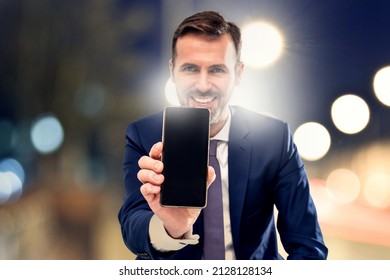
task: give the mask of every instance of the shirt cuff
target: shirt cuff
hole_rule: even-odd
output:
[[[149,234],[152,245],[155,249],[161,252],[176,251],[181,249],[188,245],[193,245],[198,244],[199,240],[199,235],[195,234],[194,236],[191,229],[184,234],[182,239],[175,239],[169,236],[165,229],[161,220],[155,215],[153,215],[150,221],[149,226]]]

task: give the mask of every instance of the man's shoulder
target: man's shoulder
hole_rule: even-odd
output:
[[[159,112],[155,113],[147,115],[148,116],[141,117],[131,123],[130,125],[143,125],[157,123],[162,123],[163,113],[162,111]]]
[[[247,126],[252,127],[264,127],[262,128],[271,127],[284,127],[286,126],[286,122],[273,116],[262,113],[256,112],[252,110],[243,107],[237,106],[233,106],[231,107],[233,114],[233,116],[235,116],[247,125]]]
[[[126,134],[129,136],[133,135],[137,135],[137,137],[144,138],[146,139],[151,138],[155,141],[160,141],[161,137],[162,129],[162,120],[163,116],[162,112],[158,112],[138,119],[130,123],[127,128]]]

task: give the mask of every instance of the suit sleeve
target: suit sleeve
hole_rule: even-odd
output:
[[[318,222],[316,209],[310,193],[308,178],[302,162],[292,138],[289,128],[285,124],[281,157],[274,192],[276,206],[279,211],[277,225],[283,246],[288,254],[288,259],[326,259],[328,251],[324,243],[320,227]]]
[[[136,124],[131,124],[127,129],[126,138],[126,142],[124,154],[123,168],[124,176],[125,198],[124,202],[119,212],[118,217],[121,226],[121,230],[124,242],[131,252],[137,255],[137,259],[148,259],[163,258],[165,254],[154,249],[150,242],[149,231],[149,224],[153,214],[147,203],[140,192],[141,182],[137,179],[137,174],[139,170],[138,161],[143,155],[147,155],[153,143],[144,144],[139,134],[139,129]]]

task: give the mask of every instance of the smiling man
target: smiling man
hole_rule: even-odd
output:
[[[172,58],[169,63],[171,78],[175,84],[178,98],[182,106],[203,107],[210,109],[211,114],[210,129],[211,142],[216,142],[216,155],[219,165],[220,173],[209,167],[208,177],[209,193],[220,186],[222,195],[214,199],[221,202],[221,226],[208,220],[214,200],[204,209],[176,208],[162,207],[159,203],[160,192],[164,177],[162,173],[164,166],[161,160],[163,146],[161,142],[162,126],[162,112],[131,123],[127,129],[124,162],[124,180],[126,196],[118,217],[126,246],[141,259],[282,259],[278,252],[276,227],[289,259],[326,259],[327,251],[317,219],[316,209],[311,197],[307,176],[286,123],[239,107],[228,106],[235,87],[240,81],[244,66],[240,60],[241,38],[240,29],[216,12],[201,12],[186,18],[175,31],[172,43]],[[277,224],[274,219],[274,206],[278,209]],[[216,254],[214,247],[217,242],[222,249]]]
[[[171,77],[176,86],[178,98],[181,105],[196,107],[205,107],[210,109],[211,113],[211,136],[214,136],[222,127],[226,121],[229,113],[228,103],[233,92],[234,86],[239,84],[240,79],[243,68],[243,64],[238,60],[235,47],[230,34],[224,34],[218,37],[211,37],[207,35],[191,33],[177,39],[173,57],[170,61],[170,67]]]

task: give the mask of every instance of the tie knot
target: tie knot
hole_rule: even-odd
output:
[[[210,143],[210,147],[209,152],[210,156],[216,156],[216,153],[218,140],[211,140]]]

